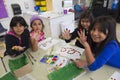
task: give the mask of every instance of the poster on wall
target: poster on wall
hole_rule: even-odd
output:
[[[5,7],[4,2],[3,0],[0,0],[0,19],[8,17],[8,15]]]

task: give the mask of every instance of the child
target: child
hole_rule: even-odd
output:
[[[28,28],[27,30],[28,25],[27,24],[23,17],[19,16],[16,16],[12,18],[10,24],[10,29],[6,35],[5,38],[6,50],[6,54],[7,54],[14,57],[19,55],[29,48],[29,44],[30,36]]]
[[[85,36],[85,34],[81,31],[82,32],[78,32],[79,36],[79,40],[83,45],[85,48],[86,61],[82,60],[76,62],[76,64],[78,67],[82,67],[87,65],[89,69],[89,70],[93,71],[98,69],[104,65],[105,64],[115,67],[120,68],[120,62],[119,64],[120,58],[120,44],[117,39],[116,36],[116,23],[114,19],[108,16],[100,16],[102,17],[98,17],[93,24],[93,25],[90,30],[90,41],[87,42]]]
[[[30,25],[32,29],[30,33],[31,41],[32,46],[33,48],[32,47],[33,51],[37,51],[38,49],[38,45],[37,47],[38,43],[38,42],[42,41],[44,38],[44,31],[43,33],[44,25],[42,19],[41,20],[40,16],[36,15],[33,15],[30,20]]]
[[[86,36],[88,36],[88,30],[92,23],[94,19],[92,14],[90,10],[87,10],[81,13],[79,23],[77,28],[71,33],[70,32],[67,28],[64,33],[63,32],[62,36],[65,40],[67,43],[71,41],[72,40],[73,40],[78,37],[77,31],[80,31],[80,29],[84,31]],[[84,48],[82,44],[77,40],[76,41],[75,45],[79,47]]]

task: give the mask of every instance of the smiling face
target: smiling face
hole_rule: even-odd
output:
[[[19,36],[24,32],[25,27],[22,25],[18,23],[17,24],[16,26],[13,26],[13,30],[16,35]]]
[[[33,30],[35,31],[39,30],[42,31],[43,25],[42,27],[42,22],[39,20],[35,20],[31,23],[33,24],[31,25]]]
[[[90,23],[89,19],[85,18],[81,19],[81,26],[87,30],[89,29]]]
[[[104,41],[106,39],[107,35],[108,34],[104,34],[100,29],[100,26],[96,24],[96,26],[95,24],[90,33],[91,35],[92,40],[96,43],[100,43]],[[106,30],[106,33],[108,33],[108,30]]]

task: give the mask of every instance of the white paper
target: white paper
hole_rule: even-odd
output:
[[[64,57],[60,57],[59,55],[59,59],[55,62],[56,63],[52,65],[54,66],[58,66],[59,68],[63,67],[68,64],[69,61],[70,60]]]
[[[107,80],[120,80],[120,73],[116,71],[112,74],[112,76]]]
[[[84,50],[84,49],[76,47],[77,46],[65,45],[67,46],[63,46],[59,48],[60,49],[56,51],[55,54],[59,54],[58,55],[66,57],[73,60],[80,59],[81,56]]]
[[[50,37],[38,43],[38,47],[42,49],[46,50],[53,46],[54,45],[59,42],[57,39],[53,39]]]
[[[19,78],[17,79],[20,80],[36,80],[32,75],[28,74]]]

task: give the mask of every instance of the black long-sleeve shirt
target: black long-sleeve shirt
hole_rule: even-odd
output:
[[[30,44],[30,34],[28,29],[25,29],[21,36],[21,40],[14,35],[9,34],[9,31],[7,35],[6,33],[5,39],[6,49],[7,54],[12,56],[12,55],[16,56],[19,55],[29,48]],[[19,46],[24,47],[24,50],[22,51],[17,51],[12,49],[13,46]]]
[[[77,32],[81,30],[78,28],[76,28],[71,34],[70,32],[71,38],[69,40],[65,40],[67,43],[71,41],[72,40],[73,40],[78,37],[79,37],[79,36]],[[75,45],[81,48],[85,48],[84,47],[79,41],[80,40],[76,40]],[[85,30],[85,36],[88,36],[88,31]]]

